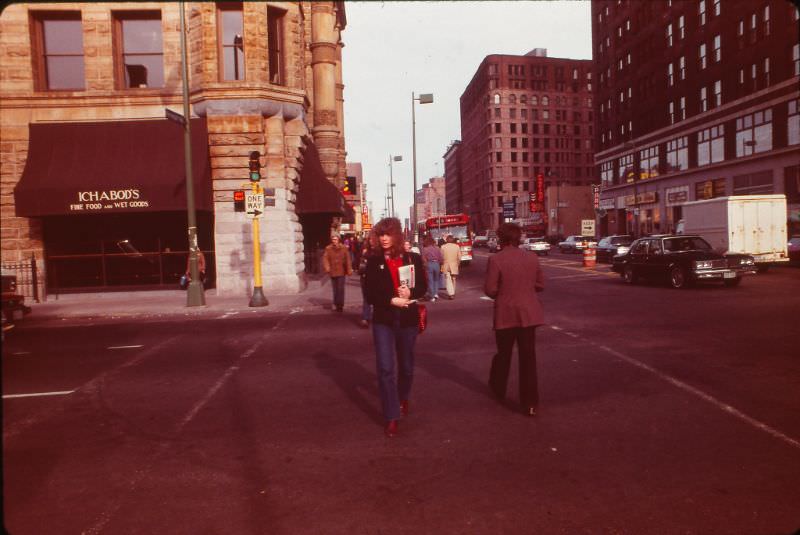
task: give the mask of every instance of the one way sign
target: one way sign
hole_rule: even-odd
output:
[[[255,193],[251,191],[245,193],[245,206],[247,215],[251,218],[260,218],[264,211],[264,197],[263,193]]]

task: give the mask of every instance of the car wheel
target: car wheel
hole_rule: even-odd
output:
[[[688,277],[684,269],[678,266],[671,267],[669,274],[669,282],[672,288],[679,289],[687,287],[689,282]]]
[[[623,270],[622,277],[625,282],[629,284],[634,284],[638,281],[638,277],[634,270],[632,266],[626,265]]]
[[[728,287],[734,287],[738,286],[741,282],[742,277],[737,277],[734,279],[725,279],[724,281],[724,285]]]

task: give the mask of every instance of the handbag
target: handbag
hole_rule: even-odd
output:
[[[189,282],[189,277],[185,274],[183,275],[182,275],[179,282],[179,286],[181,290],[186,290],[188,286]]]
[[[418,313],[418,332],[422,333],[426,330],[427,326],[427,310],[426,305],[417,303]]]

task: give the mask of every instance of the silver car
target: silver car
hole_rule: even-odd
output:
[[[534,252],[541,256],[542,255],[548,255],[550,250],[550,244],[542,237],[534,237],[530,238],[524,239],[522,246],[526,250]]]

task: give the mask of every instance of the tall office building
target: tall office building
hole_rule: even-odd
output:
[[[745,2],[713,0],[664,1],[594,0],[592,4],[593,48],[598,151],[595,156],[601,177],[600,234],[672,232],[682,216],[683,203],[722,196],[764,193],[785,193],[789,202],[788,222],[798,230],[800,202],[800,142],[798,12],[794,4],[783,0]]]
[[[460,190],[449,182],[446,189],[451,192],[446,210],[451,213],[464,212],[471,216],[473,228],[477,233],[494,228],[507,219],[503,214],[503,204],[512,202],[517,206],[526,206],[537,174],[544,174],[546,186],[560,184],[587,185],[594,181],[593,170],[594,139],[592,89],[592,70],[590,61],[547,57],[545,49],[535,49],[526,55],[490,55],[483,60],[461,97],[461,142],[448,151],[449,156],[457,150],[461,181]],[[449,181],[459,173],[449,173],[446,166],[445,178]],[[459,205],[449,206],[450,199],[455,199]]]

